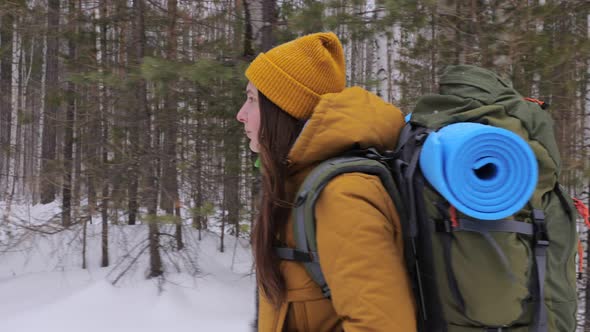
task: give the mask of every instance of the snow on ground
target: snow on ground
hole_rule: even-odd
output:
[[[215,233],[204,233],[200,242],[187,226],[185,236],[188,254],[183,257],[172,252],[168,258],[163,255],[167,271],[165,282],[145,278],[149,257],[145,253],[114,287],[111,283],[129,263],[133,255],[139,251],[141,241],[146,238],[146,226],[110,226],[110,251],[111,267],[100,269],[100,224],[97,218],[88,228],[88,269],[81,269],[82,252],[80,228],[55,235],[36,235],[28,238],[9,252],[0,255],[0,332],[92,332],[125,331],[157,332],[162,331],[186,332],[191,331],[250,331],[250,322],[254,316],[254,282],[251,272],[252,259],[247,241],[226,235],[226,252],[218,252],[219,238]],[[29,207],[13,206],[13,213],[33,224],[40,223],[34,218],[43,219],[55,214],[55,205]],[[197,263],[199,273],[195,277],[189,273],[190,259]],[[173,262],[179,265],[184,272],[176,272]],[[123,260],[125,252],[132,255]]]

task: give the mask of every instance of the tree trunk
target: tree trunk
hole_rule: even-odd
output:
[[[164,112],[162,128],[164,133],[162,168],[163,166],[160,207],[170,216],[175,216],[175,236],[177,244],[177,249],[180,250],[184,247],[182,239],[182,226],[179,205],[178,180],[177,165],[176,161],[177,157],[177,144],[178,118],[176,89],[176,85],[174,81],[170,81],[166,83],[166,90],[164,98]],[[168,0],[168,32],[166,58],[170,61],[175,61],[177,54],[177,35],[176,31],[177,9],[177,0]]]
[[[46,59],[46,84],[43,126],[42,150],[41,157],[40,192],[40,202],[45,205],[55,200],[57,176],[55,171],[57,141],[56,124],[61,96],[60,96],[58,70],[59,40],[59,30],[60,0],[48,0],[48,8],[47,19],[48,25]]]
[[[8,176],[10,167],[11,151],[12,115],[12,79],[13,43],[13,29],[14,19],[12,14],[9,12],[0,16],[0,47],[2,47],[0,54],[0,188],[4,188],[9,185],[9,180]],[[4,189],[0,189],[0,201],[3,197]]]
[[[223,198],[222,207],[222,216],[221,220],[220,237],[220,252],[224,253],[225,243],[224,245],[225,235],[225,227],[227,219],[227,202],[225,197]]]
[[[73,166],[72,161],[74,138],[74,119],[76,104],[76,87],[74,83],[70,81],[67,84],[67,105],[64,138],[63,160],[64,175],[62,187],[62,223],[64,227],[68,227],[72,224],[71,217],[72,185],[72,176]],[[75,0],[69,0],[69,10],[70,16],[69,20],[70,28],[68,42],[68,49],[69,71],[73,72],[75,67],[76,55],[76,43],[74,39],[77,33],[75,13],[76,11],[75,4]]]
[[[254,43],[254,36],[253,32],[254,26],[252,22],[252,8],[249,0],[243,1],[245,27],[244,28],[244,37],[243,52],[242,54],[244,58],[249,59],[253,58],[255,54],[253,45]]]
[[[83,140],[83,151],[86,155],[86,161],[83,163],[86,180],[86,190],[88,201],[88,210],[91,216],[94,214],[97,208],[97,198],[96,185],[98,166],[100,163],[98,152],[99,146],[93,143],[95,139],[101,137],[100,130],[101,126],[98,114],[101,114],[101,101],[99,96],[101,87],[91,87],[93,99],[98,100],[97,105],[90,107],[94,110],[86,113],[85,119],[89,126],[80,139]]]
[[[143,113],[147,110],[146,105],[146,85],[144,80],[136,76],[133,88],[126,89],[126,96],[133,102],[127,104],[127,111],[126,118],[130,120],[128,124],[129,132],[129,149],[128,158],[131,159],[125,162],[130,164],[127,169],[128,191],[128,225],[136,225],[138,209],[139,163],[142,156],[140,150],[140,124],[138,120],[143,117]],[[135,0],[134,2],[133,41],[129,43],[128,53],[129,65],[132,71],[139,72],[139,68],[143,60],[145,43],[144,18],[144,4],[143,0]],[[130,74],[126,77],[130,80]],[[145,154],[148,150],[143,151]]]
[[[159,228],[157,218],[157,185],[154,167],[148,152],[151,151],[151,115],[147,105],[147,89],[145,80],[139,78],[136,82],[135,94],[137,107],[136,110],[138,119],[143,119],[145,133],[142,152],[137,156],[142,158],[142,173],[146,179],[145,193],[147,206],[148,235],[150,258],[150,270],[149,277],[160,277],[163,273],[163,269],[160,252]],[[144,0],[133,0],[133,6],[134,14],[133,39],[134,53],[130,53],[130,62],[138,68],[144,56],[146,43],[145,36],[144,13]],[[132,139],[137,145],[139,142],[139,134],[132,133]],[[139,130],[137,126],[131,130]]]
[[[225,162],[224,163],[224,200],[227,212],[227,223],[233,227],[232,232],[237,238],[240,232],[239,221],[239,211],[241,206],[239,196],[239,175],[241,160],[239,152],[240,136],[241,124],[233,119],[228,119],[225,126],[224,147]]]
[[[85,217],[83,222],[82,237],[82,269],[86,269],[87,267],[87,261],[86,257],[87,249],[87,220]]]
[[[81,110],[86,108],[91,99],[87,87],[82,87],[74,85],[74,90],[76,91],[75,98],[76,99],[73,126],[73,132],[74,136],[73,149],[72,191],[72,214],[75,221],[80,211],[81,192],[82,180],[82,160],[83,154],[86,159],[90,157],[83,149],[84,140],[83,135],[84,131],[82,126],[86,126],[89,124],[83,122],[87,119],[82,119],[82,114]]]
[[[116,98],[114,102],[113,108],[109,107],[112,111],[113,120],[112,127],[109,131],[112,137],[113,153],[113,158],[110,164],[110,171],[108,179],[111,181],[110,194],[110,203],[112,207],[114,217],[112,223],[119,223],[118,216],[118,211],[122,208],[125,199],[124,194],[124,189],[127,183],[127,179],[124,175],[125,171],[125,157],[124,155],[127,150],[124,141],[127,134],[125,124],[130,121],[125,113],[129,107],[125,103],[129,103],[131,98],[125,88],[119,87],[115,87],[107,96],[112,97],[116,94],[126,95],[124,98]],[[127,67],[125,65],[127,55],[131,56],[133,53],[128,50],[126,45],[130,43],[127,38],[128,32],[128,28],[125,22],[123,23],[118,20],[113,23],[114,27],[112,48],[107,50],[107,54],[113,54],[112,62],[111,66],[119,79],[123,81],[127,79],[126,74]],[[117,1],[115,7],[115,16],[121,18],[129,15],[129,10],[125,1]]]
[[[40,182],[35,178],[39,175],[41,148],[41,128],[44,110],[44,103],[46,92],[45,81],[43,77],[45,63],[44,50],[46,37],[47,33],[37,40],[33,39],[31,52],[37,55],[33,57],[33,63],[30,65],[36,70],[32,70],[31,81],[36,83],[30,84],[33,86],[28,93],[30,97],[30,107],[32,115],[32,121],[30,131],[28,136],[30,145],[28,157],[28,169],[27,173],[31,200],[32,204],[37,204],[40,200],[40,189],[39,191]]]
[[[276,9],[277,5],[276,0],[262,0],[262,6],[263,4],[262,13],[263,25],[261,29],[262,41],[262,51],[265,52],[271,49],[275,45],[274,31],[276,27],[277,21],[277,11]]]
[[[107,114],[108,108],[106,104],[107,96],[107,91],[104,82],[99,82],[99,106],[101,119],[100,123],[101,151],[102,149],[101,164],[101,176],[102,180],[101,199],[101,203],[100,207],[101,211],[102,228],[101,241],[101,267],[109,267],[109,252],[108,248],[109,234],[108,214],[109,194],[109,172],[107,142],[108,144],[108,118]],[[107,51],[107,26],[106,22],[107,12],[107,0],[101,0],[100,6],[100,16],[102,20],[100,27],[100,52],[101,56],[99,66],[99,70],[104,72],[108,62]]]
[[[23,180],[24,171],[23,171],[22,167],[24,163],[23,158],[25,147],[23,143],[24,139],[23,128],[26,125],[22,119],[24,119],[24,105],[25,101],[24,94],[25,75],[24,71],[25,65],[23,45],[23,39],[21,35],[17,35],[16,40],[17,48],[15,53],[18,60],[17,67],[17,84],[16,107],[16,119],[21,119],[20,121],[16,121],[16,131],[14,151],[14,166],[9,174],[12,178],[11,195],[23,196],[23,192],[20,192],[15,189],[20,188],[20,184]],[[22,21],[18,20],[17,24],[20,26]]]
[[[194,168],[192,172],[193,177],[192,184],[193,206],[193,225],[198,231],[198,239],[202,240],[202,231],[206,226],[206,217],[204,214],[203,183],[202,179],[203,175],[203,167],[204,169],[203,160],[204,160],[201,142],[203,133],[204,131],[202,123],[203,119],[197,119],[194,128],[195,137],[194,156]],[[197,113],[201,112],[200,102],[197,102]]]
[[[437,73],[438,69],[437,65],[438,57],[438,46],[437,35],[438,19],[437,15],[438,11],[438,7],[436,2],[432,2],[434,3],[430,7],[431,12],[430,15],[431,22],[430,29],[431,37],[430,35],[432,45],[430,53],[430,76],[429,93],[435,93],[437,86]]]

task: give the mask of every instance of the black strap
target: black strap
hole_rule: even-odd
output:
[[[418,210],[416,204],[417,195],[422,195],[422,190],[417,190],[414,183],[416,175],[416,171],[419,166],[420,153],[423,147],[416,147],[415,152],[410,161],[408,165],[407,170],[405,174],[405,181],[412,184],[408,189],[408,196],[410,200],[409,227],[409,235],[414,238],[415,238],[417,234],[418,216],[417,217]]]
[[[506,232],[515,233],[532,236],[534,232],[534,226],[525,222],[509,220],[494,220],[478,221],[467,219],[459,219],[458,226],[453,228],[454,231],[468,231],[481,233],[488,232]]]
[[[423,194],[425,183],[419,168],[419,158],[423,143],[432,130],[412,123],[406,125],[400,134],[395,154],[398,158],[393,160],[389,164],[399,189],[402,191],[403,205],[406,210],[406,218],[401,218],[401,224],[404,236],[404,255],[408,271],[411,277],[413,291],[418,307],[418,332],[443,332],[447,330],[447,325],[444,320],[436,283],[432,253],[431,228],[430,222],[425,213],[425,207]]]
[[[397,146],[403,148],[413,136],[415,127],[410,124],[406,124],[402,129],[402,130],[399,135],[398,140]],[[402,149],[398,149],[398,151],[400,150]]]
[[[416,243],[418,232],[417,198],[419,199],[418,195],[422,195],[422,191],[418,190],[417,194],[414,183],[421,147],[417,147],[415,141],[404,142],[410,146],[410,150],[414,152],[402,173],[400,174],[404,185],[404,197],[409,201],[405,204],[408,209],[407,219],[401,222],[405,238],[406,248],[404,251],[406,258],[406,262],[410,271],[413,276],[412,280],[415,298],[419,301],[419,312],[423,321],[427,321],[428,319],[424,290],[424,286],[422,283],[422,272],[420,268]]]
[[[416,265],[416,270],[419,277],[417,282],[423,298],[423,312],[422,317],[427,318],[421,324],[421,332],[447,332],[448,328],[444,315],[443,309],[439,295],[439,286],[436,281],[435,263],[433,253],[433,225],[426,212],[426,203],[424,199],[425,180],[421,172],[417,172],[413,179],[413,185],[415,196],[416,221],[418,232],[415,241],[415,249],[417,254]]]
[[[534,241],[534,249],[538,281],[538,298],[535,318],[534,322],[533,331],[538,332],[548,332],[547,319],[547,314],[544,302],[544,287],[546,271],[547,253],[547,249],[549,245],[549,240],[546,227],[545,216],[542,210],[534,209],[533,212],[533,217],[535,230]]]
[[[465,303],[460,291],[458,285],[452,266],[451,259],[451,249],[453,237],[453,234],[449,232],[442,235],[443,252],[445,262],[445,266],[449,288],[454,299],[463,314],[465,313]]]
[[[319,262],[319,258],[317,252],[307,252],[292,248],[282,247],[276,247],[275,251],[279,258],[285,260],[301,262]]]

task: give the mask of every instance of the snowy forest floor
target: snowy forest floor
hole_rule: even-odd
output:
[[[82,269],[83,233],[80,224],[53,234],[59,221],[60,208],[58,203],[32,206],[24,205],[12,205],[8,216],[5,204],[0,201],[0,331],[5,332],[140,332],[251,331],[250,324],[255,314],[254,286],[255,282],[252,272],[252,258],[249,244],[246,239],[225,235],[225,252],[220,252],[219,229],[202,232],[202,239],[198,240],[198,231],[188,226],[183,228],[185,249],[179,252],[174,250],[171,238],[161,238],[163,264],[166,272],[163,278],[147,279],[149,256],[147,250],[142,251],[147,245],[147,226],[142,224],[130,226],[125,224],[123,215],[118,225],[109,224],[109,267],[101,268],[101,235],[102,225],[97,214],[87,229],[86,269]],[[579,331],[583,331],[584,315],[584,279],[578,279]],[[163,233],[173,233],[173,225],[164,225],[159,229]],[[585,232],[582,236],[584,246],[586,237]]]
[[[97,216],[87,228],[87,269],[82,269],[82,226],[51,235],[19,229],[8,231],[6,222],[0,229],[0,243],[12,243],[10,247],[4,246],[0,255],[0,314],[1,330],[5,332],[79,332],[134,331],[149,332],[172,331],[176,332],[213,331],[250,331],[249,325],[254,315],[254,278],[251,273],[252,263],[249,243],[244,239],[226,236],[226,249],[224,253],[219,252],[219,236],[212,232],[203,232],[202,240],[198,240],[196,230],[186,227],[184,253],[171,250],[161,254],[167,273],[160,279],[146,279],[149,262],[148,250],[138,256],[147,236],[147,225],[110,225],[109,253],[111,264],[106,268],[100,268],[101,246],[101,225]],[[60,207],[56,204],[32,206],[12,206],[11,221],[33,225],[50,219]],[[0,201],[0,212],[4,208]]]

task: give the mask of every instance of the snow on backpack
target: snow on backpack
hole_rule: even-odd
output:
[[[543,102],[523,97],[511,87],[511,83],[484,69],[473,66],[449,66],[441,77],[439,93],[420,98],[400,136],[396,151],[358,150],[323,162],[308,175],[298,192],[293,211],[296,248],[277,248],[278,255],[283,259],[298,261],[305,265],[307,272],[322,289],[325,297],[330,297],[330,290],[323,276],[317,251],[314,210],[316,200],[327,183],[334,177],[344,173],[361,172],[379,176],[399,212],[404,236],[404,254],[408,272],[411,278],[417,309],[418,330],[422,332],[528,331],[541,332],[567,332],[575,330],[577,305],[575,259],[577,246],[576,211],[572,200],[559,185],[560,159],[553,131],[553,122]]]

